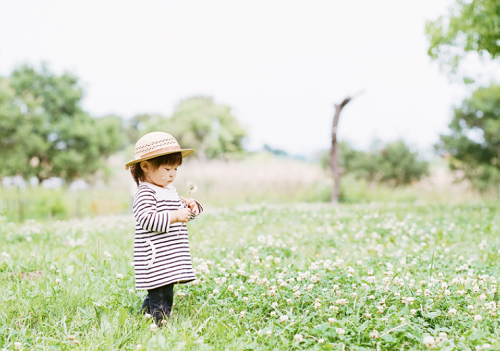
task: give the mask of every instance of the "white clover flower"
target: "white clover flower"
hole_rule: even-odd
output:
[[[318,338],[318,343],[322,344],[323,342],[324,344],[325,340],[321,338],[319,340]]]
[[[292,299],[287,299],[286,301],[288,305],[292,304]]]
[[[431,336],[425,336],[423,339],[423,341],[424,345],[431,349],[434,349],[435,347],[435,341],[433,337]]]
[[[59,278],[58,278],[55,280],[56,284],[61,284],[62,280]]]
[[[375,328],[370,334],[370,338],[373,339],[375,339],[379,337],[380,336],[378,331]]]
[[[230,309],[229,310],[228,312],[231,314],[234,314],[234,309],[232,308]]]
[[[478,314],[474,316],[474,320],[479,322],[483,320],[481,319],[483,319],[481,315]]]
[[[123,279],[123,275],[124,274],[116,273],[116,279],[120,279],[119,280]]]
[[[457,314],[457,310],[454,308],[450,308],[448,312],[448,315],[451,316],[455,316]]]
[[[294,337],[295,342],[299,343],[303,341],[303,336],[300,334],[296,334]]]
[[[272,317],[276,316],[276,312],[274,311],[273,310],[270,314],[271,318]]]
[[[157,325],[154,323],[152,323],[149,328],[150,331],[152,332],[156,332],[158,329]]]
[[[9,258],[10,256],[8,253],[4,252],[3,253],[2,251],[1,256],[5,258]]]
[[[242,318],[242,319],[246,317],[246,311],[241,311],[240,314],[240,318]]]
[[[337,299],[336,302],[337,304],[342,306],[343,305],[347,304],[349,302],[345,299]]]
[[[257,332],[258,337],[259,336],[262,336],[263,334],[263,330],[259,329]]]
[[[345,330],[341,328],[336,328],[335,332],[336,330],[336,332],[339,336],[343,336],[345,334]]]
[[[271,338],[272,334],[272,331],[270,330],[269,329],[266,333],[267,337],[270,338]]]
[[[135,293],[135,289],[131,288],[130,290],[129,288],[129,294],[134,294]]]
[[[282,323],[286,323],[288,321],[289,317],[287,315],[284,315],[280,316],[280,322]]]
[[[15,350],[21,350],[22,346],[22,343],[20,342],[15,342],[14,344]]]

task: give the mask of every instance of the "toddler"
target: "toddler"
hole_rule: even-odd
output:
[[[204,210],[195,199],[186,199],[180,196],[172,184],[176,177],[177,167],[181,165],[183,158],[192,154],[195,150],[189,149],[181,149],[177,141],[172,135],[162,132],[154,132],[144,135],[135,145],[135,159],[127,163],[126,169],[130,169],[132,176],[138,187],[133,204],[133,211],[136,222],[134,249],[134,260],[136,289],[148,291],[140,312],[151,314],[158,325],[166,317],[170,317],[173,304],[173,290],[174,284],[191,282],[196,279],[191,260],[187,227],[184,223],[193,219]]]

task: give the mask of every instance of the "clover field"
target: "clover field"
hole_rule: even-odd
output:
[[[358,350],[500,350],[498,283],[500,279],[500,213],[497,208],[478,205],[448,207],[397,203],[331,206],[326,204],[252,205],[209,209],[189,225],[192,259],[199,279],[191,284],[177,286],[173,316],[161,329],[139,311],[145,292],[134,290],[133,253],[134,220],[132,216],[112,216],[42,223],[29,220],[20,226],[0,220],[0,349],[15,350]]]

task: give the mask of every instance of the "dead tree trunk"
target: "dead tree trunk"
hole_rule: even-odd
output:
[[[338,158],[337,135],[337,127],[341,111],[353,98],[361,93],[361,92],[352,97],[347,97],[339,104],[335,104],[335,111],[333,123],[332,134],[332,141],[330,153],[330,165],[332,173],[334,180],[334,185],[332,190],[330,202],[335,203],[339,203],[340,191],[340,178],[344,170],[340,168],[338,164]]]

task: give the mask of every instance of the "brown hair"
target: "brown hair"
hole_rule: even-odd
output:
[[[160,156],[147,160],[151,165],[153,170],[157,169],[163,165],[174,166],[178,166],[182,164],[182,155],[180,151],[175,153]],[[140,165],[140,162],[130,166],[130,171],[133,178],[137,185],[139,186],[139,182],[145,180],[145,174]]]

